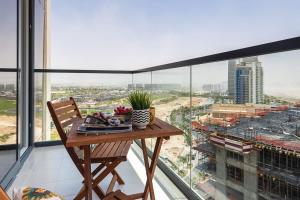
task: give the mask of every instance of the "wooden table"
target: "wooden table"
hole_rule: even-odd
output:
[[[84,156],[85,194],[85,199],[92,200],[92,187],[93,187],[91,171],[91,161],[90,154],[91,156],[90,144],[98,144],[106,142],[127,141],[131,141],[139,139],[141,140],[144,162],[147,178],[144,191],[140,193],[129,195],[129,199],[147,199],[149,193],[152,200],[156,199],[155,198],[152,181],[153,179],[155,170],[157,163],[163,140],[164,139],[169,139],[170,136],[179,135],[184,134],[181,130],[161,120],[156,118],[154,125],[148,125],[146,129],[141,130],[134,128],[132,132],[118,133],[111,134],[93,135],[81,135],[77,134],[77,128],[80,124],[80,122],[74,122],[72,128],[69,133],[66,143],[66,147],[75,147],[75,146],[83,148],[84,152]],[[153,154],[151,164],[148,160],[146,141],[144,140],[148,138],[156,138],[156,142]]]

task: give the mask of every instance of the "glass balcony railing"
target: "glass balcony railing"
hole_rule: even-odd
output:
[[[0,86],[0,156],[1,160],[0,165],[0,181],[4,177],[6,173],[16,161],[16,157],[17,131],[17,103],[16,98],[17,100],[16,93],[16,73],[12,72],[0,72],[0,77],[1,81]]]
[[[300,71],[296,66],[300,65],[299,51],[289,51],[278,53],[218,62],[129,74],[53,73],[41,72],[36,73],[35,104],[35,141],[51,141],[59,139],[52,124],[46,106],[46,100],[63,98],[71,96],[75,97],[81,110],[84,115],[101,110],[110,113],[116,106],[126,104],[125,98],[131,90],[144,90],[151,93],[157,117],[183,130],[184,134],[180,136],[172,137],[163,144],[160,156],[160,164],[170,174],[201,198],[210,199],[267,199],[271,197],[277,199],[300,199],[299,175],[300,161],[300,84],[298,75]],[[152,152],[155,143],[154,139],[147,139],[147,145]]]
[[[127,105],[126,97],[133,90],[144,90],[151,93],[157,117],[181,129],[184,134],[164,141],[160,155],[159,166],[187,196],[194,195],[201,199],[243,199],[252,200],[275,199],[296,200],[300,199],[300,61],[300,36],[284,40],[196,58],[139,70],[121,71],[97,70],[94,64],[101,59],[102,66],[127,66],[126,62],[140,63],[143,59],[132,60],[141,56],[152,63],[157,63],[152,57],[159,57],[158,61],[173,60],[171,51],[166,51],[178,37],[166,37],[167,42],[163,42],[160,31],[145,31],[141,29],[130,35],[129,22],[122,29],[113,29],[113,44],[108,45],[107,28],[97,30],[86,28],[86,20],[79,20],[84,26],[62,22],[60,17],[51,17],[50,1],[29,1],[12,0],[0,2],[0,36],[0,183],[3,188],[9,185],[34,145],[47,145],[52,142],[60,140],[49,114],[46,101],[74,97],[78,103],[81,113],[85,116],[97,111],[110,112],[119,105]],[[226,41],[226,34],[222,35],[225,44],[207,45],[200,51],[182,52],[182,44],[195,48],[202,39],[206,45],[206,37],[198,36],[185,43],[181,42],[174,46],[175,54],[183,58],[195,55],[205,55],[228,49],[243,47],[254,43],[256,38],[246,31],[242,41],[234,41],[231,33]],[[288,26],[277,26],[271,38],[263,36],[258,42],[267,41],[273,38],[297,35],[296,29],[291,29],[296,23],[282,23]],[[148,40],[147,34],[155,42],[148,47],[134,42],[134,34]],[[65,14],[62,7],[57,5],[62,1],[53,1],[54,14]],[[290,21],[284,19],[300,19],[290,11],[290,16],[276,15],[281,22]],[[98,26],[115,21],[110,19],[101,23],[88,17],[87,19]],[[150,156],[155,144],[154,139],[147,139]],[[123,29],[127,31],[124,44],[118,39]],[[67,20],[79,19],[77,9]],[[214,38],[219,39],[219,31],[212,31]],[[182,33],[197,35],[184,28]],[[288,35],[276,35],[283,29]],[[251,27],[241,19],[242,26]],[[153,54],[146,49],[153,46]],[[261,8],[262,20],[266,14]],[[207,29],[207,36],[211,36],[211,30]],[[270,26],[259,26],[267,30]],[[126,51],[136,52],[129,55]],[[94,30],[91,36],[88,30]],[[241,31],[233,33],[239,36]],[[66,30],[65,24],[71,25]],[[297,6],[293,6],[295,14]],[[194,27],[193,22],[188,25]],[[181,18],[176,17],[174,22]],[[65,66],[60,68],[54,65]]]
[[[60,140],[50,116],[46,104],[48,100],[62,99],[70,97],[74,97],[83,116],[99,111],[108,112],[112,112],[116,106],[126,104],[125,99],[128,94],[129,88],[132,81],[131,75],[123,74],[92,74],[64,73],[36,73],[35,78],[35,142]]]

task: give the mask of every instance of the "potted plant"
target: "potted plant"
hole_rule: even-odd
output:
[[[130,93],[128,97],[128,101],[132,108],[133,109],[132,114],[132,121],[133,125],[137,127],[139,129],[145,129],[148,124],[149,124],[150,118],[149,109],[151,105],[152,101],[150,96],[147,92],[139,91],[135,91],[131,93]]]
[[[126,122],[126,123],[131,121],[132,113],[132,108],[127,108],[123,106],[118,106],[118,107],[114,109],[114,116],[118,118],[121,122]]]

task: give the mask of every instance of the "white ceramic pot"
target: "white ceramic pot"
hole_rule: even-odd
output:
[[[132,115],[132,121],[133,125],[139,129],[145,129],[148,124],[149,124],[150,120],[150,116],[149,109],[146,109],[142,110],[133,110]]]

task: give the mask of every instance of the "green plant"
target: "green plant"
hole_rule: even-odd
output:
[[[140,110],[149,109],[152,103],[152,101],[151,97],[147,92],[139,91],[135,91],[130,93],[127,99],[129,103],[134,110]]]

